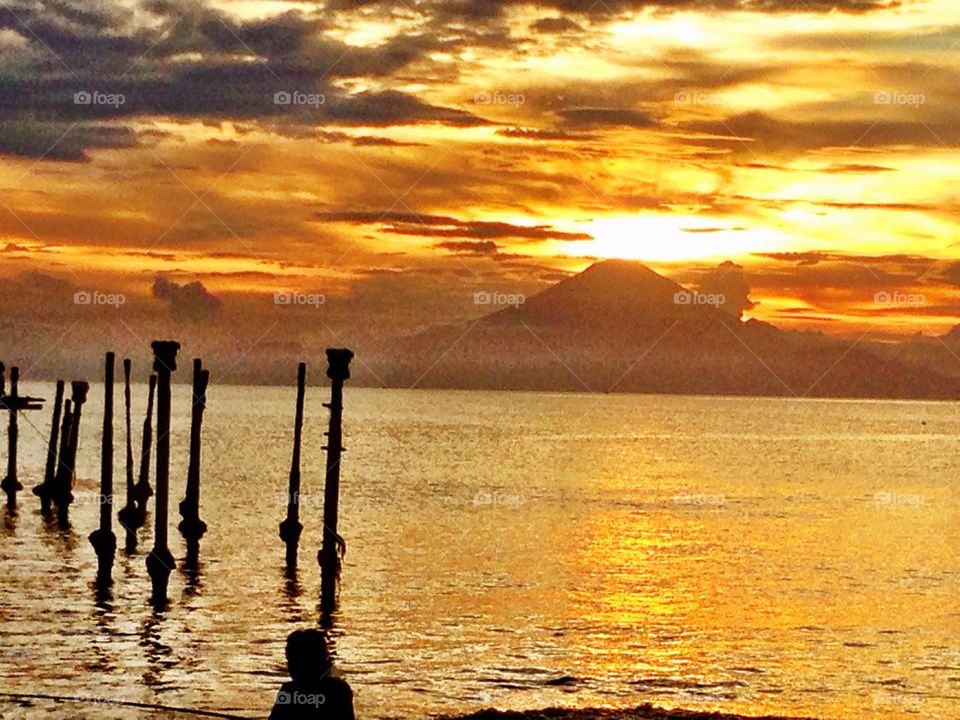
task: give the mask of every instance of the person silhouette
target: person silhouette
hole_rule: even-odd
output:
[[[292,680],[281,685],[269,720],[355,720],[352,689],[344,680],[332,676],[333,662],[330,656],[326,635],[317,629],[303,629],[292,632],[288,637],[286,645],[287,666]]]

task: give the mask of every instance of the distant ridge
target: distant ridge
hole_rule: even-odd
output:
[[[389,344],[389,354],[378,359],[378,374],[388,385],[430,387],[501,389],[561,390],[810,397],[919,398],[960,398],[960,360],[955,374],[939,372],[918,358],[904,357],[886,345],[829,338],[819,334],[783,331],[769,324],[753,320],[745,322],[715,306],[689,300],[697,294],[636,261],[610,260],[599,262],[528,299],[518,306],[494,311],[475,323],[437,327],[410,338],[397,339]]]

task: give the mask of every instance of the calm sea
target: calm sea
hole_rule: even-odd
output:
[[[334,638],[340,671],[354,688],[361,718],[415,717],[480,709],[641,704],[848,718],[960,718],[960,404],[356,389],[347,387],[340,529],[348,544]],[[97,525],[101,388],[94,386],[84,419],[72,533],[45,527],[29,489],[42,476],[50,412],[28,414],[22,425],[20,514],[0,524],[0,682],[3,690],[156,703],[265,717],[283,675],[283,641],[291,628],[317,623],[318,578],[327,388],[308,388],[303,471],[301,570],[298,583],[285,581],[277,527],[284,514],[294,406],[293,388],[212,387],[204,431],[202,514],[210,528],[201,545],[202,568],[196,581],[174,572],[169,612],[152,613],[143,555],[118,555],[112,599],[98,605],[91,587],[96,561],[86,536]],[[185,480],[189,389],[174,387],[172,528]],[[147,717],[92,704],[18,706],[0,701],[2,717]],[[122,488],[123,433],[117,422],[117,483]],[[134,427],[142,423],[146,388],[137,387]],[[24,391],[52,398],[52,385],[26,383]],[[182,538],[172,529],[172,550],[183,556]]]

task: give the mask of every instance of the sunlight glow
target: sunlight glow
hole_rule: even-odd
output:
[[[786,240],[770,229],[756,230],[736,227],[729,220],[711,221],[699,217],[666,215],[640,215],[635,216],[607,218],[590,221],[582,229],[595,237],[593,241],[578,241],[567,243],[564,248],[568,254],[650,261],[668,262],[690,260],[729,259],[755,252],[771,252],[786,246]]]

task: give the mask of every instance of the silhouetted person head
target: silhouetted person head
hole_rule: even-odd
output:
[[[332,675],[333,665],[325,634],[316,628],[293,631],[288,637],[286,647],[286,658],[291,681],[282,684],[269,720],[355,720],[352,691],[347,682]]]
[[[292,632],[288,637],[286,647],[286,655],[289,673],[292,679],[298,683],[308,683],[319,679],[328,672],[332,664],[325,634],[315,629],[304,629]]]

